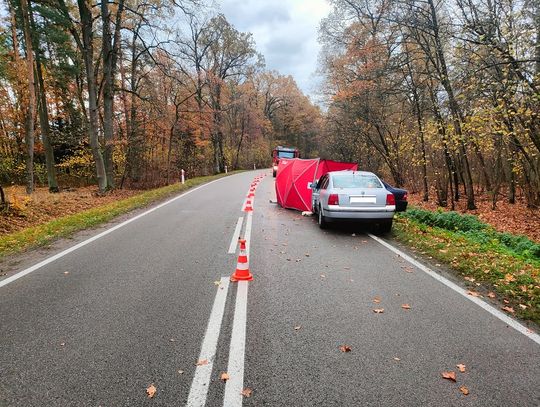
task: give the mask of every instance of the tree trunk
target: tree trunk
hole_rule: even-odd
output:
[[[100,192],[105,192],[107,189],[107,180],[104,162],[101,152],[98,137],[97,86],[94,70],[93,59],[93,30],[92,23],[93,19],[90,7],[86,0],[78,0],[78,4],[81,21],[83,50],[81,49],[86,69],[86,73],[88,96],[88,127],[89,139],[96,168],[96,175]]]
[[[114,188],[115,185],[113,160],[114,140],[113,115],[114,104],[113,101],[113,75],[112,56],[113,52],[112,47],[112,39],[110,23],[110,15],[108,5],[108,0],[101,0],[102,34],[102,48],[103,70],[103,132],[105,145],[103,151],[103,156],[106,174],[108,188]]]
[[[440,65],[439,68],[441,76],[440,81],[448,96],[449,107],[453,119],[454,129],[459,141],[459,154],[460,162],[464,171],[463,178],[467,196],[467,209],[471,210],[476,209],[473,182],[466,147],[463,137],[461,112],[457,103],[451,83],[450,83],[446,61],[439,33],[438,19],[434,2],[433,0],[428,0],[430,8],[432,21],[436,54]]]
[[[25,139],[27,152],[26,161],[26,190],[27,194],[31,194],[34,189],[34,176],[33,172],[34,156],[34,135],[36,103],[35,87],[34,64],[32,41],[30,29],[28,4],[27,0],[20,0],[21,12],[26,54],[27,70],[27,74],[28,104],[26,112],[26,124]]]
[[[49,192],[58,193],[59,191],[56,175],[54,152],[50,139],[50,134],[49,115],[47,103],[45,86],[43,78],[41,59],[41,51],[39,48],[39,44],[36,44],[36,70],[38,82],[37,88],[39,101],[38,106],[42,139],[45,151],[46,164]],[[30,20],[33,28],[35,25],[31,8],[29,10]]]

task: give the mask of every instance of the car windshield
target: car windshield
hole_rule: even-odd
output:
[[[294,152],[282,151],[278,151],[278,157],[281,158],[294,158]]]
[[[350,174],[341,174],[333,176],[333,187],[336,188],[382,188],[382,184],[376,176],[372,175]]]

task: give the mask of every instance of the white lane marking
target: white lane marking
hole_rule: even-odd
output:
[[[231,339],[227,372],[230,378],[226,383],[223,404],[224,407],[241,407],[243,400],[242,394],[244,379],[244,367],[245,347],[247,316],[248,281],[239,281],[238,285]]]
[[[249,261],[251,237],[252,221],[253,212],[248,212],[246,223],[245,235],[246,245],[246,253],[248,257],[248,263]]]
[[[221,327],[229,285],[229,277],[222,277],[215,298],[208,323],[205,335],[203,340],[199,357],[199,361],[207,360],[208,364],[202,364],[197,366],[190,390],[186,407],[201,407],[205,406],[216,350]]]
[[[426,266],[401,251],[382,239],[371,234],[367,234],[373,239],[379,243],[400,256],[404,259],[435,279],[463,296],[476,304],[497,318],[534,341],[538,344],[540,344],[540,336],[521,324],[479,298],[469,295],[466,290],[445,278]]]
[[[104,231],[57,254],[44,260],[1,281],[0,282],[0,288],[48,264],[53,262],[82,247],[132,222],[173,202],[213,183],[229,178],[225,177],[212,181],[205,184],[189,190],[182,194],[173,198],[123,222]]]
[[[230,254],[235,253],[238,245],[238,241],[243,222],[244,217],[239,217],[235,230],[232,237],[228,252]]]

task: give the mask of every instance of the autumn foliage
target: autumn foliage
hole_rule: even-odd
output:
[[[540,2],[485,1],[379,0],[356,1],[332,0],[333,12],[321,25],[321,37],[324,44],[322,63],[326,78],[326,91],[329,96],[323,152],[345,160],[358,160],[361,167],[392,177],[394,183],[422,193],[424,201],[435,198],[439,206],[455,208],[459,201],[466,200],[466,209],[476,209],[476,194],[488,194],[494,209],[500,199],[512,203],[521,198],[532,208],[540,205],[540,105]]]
[[[322,122],[320,110],[299,90],[293,79],[265,69],[263,58],[257,52],[251,34],[240,32],[210,5],[198,0],[136,2],[129,0],[94,2],[67,0],[24,0],[4,2],[0,37],[0,184],[25,184],[29,194],[36,185],[47,185],[54,193],[60,188],[97,184],[101,192],[116,188],[144,188],[178,182],[181,168],[191,177],[240,168],[269,166],[272,148],[278,144],[294,145],[307,155],[316,152],[315,140]]]

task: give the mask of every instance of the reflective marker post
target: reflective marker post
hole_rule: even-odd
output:
[[[228,173],[228,169],[226,164],[224,167],[225,174],[226,173],[227,174]]]
[[[185,182],[185,173],[184,169],[181,169],[181,183],[184,184]]]

